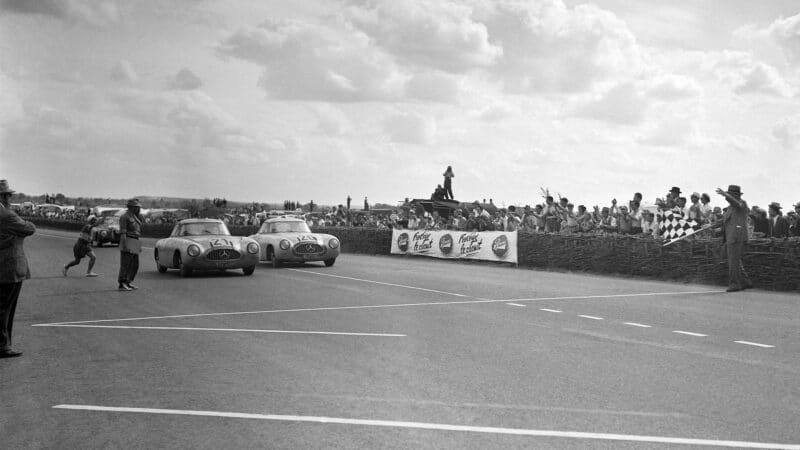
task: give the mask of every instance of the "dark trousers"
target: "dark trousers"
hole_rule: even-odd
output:
[[[737,242],[733,243],[727,242],[726,247],[728,260],[729,278],[729,287],[736,288],[748,287],[752,284],[744,269],[742,261],[742,257],[744,249],[744,242]]]
[[[122,251],[120,253],[121,257],[121,261],[118,279],[119,284],[125,284],[133,282],[139,267],[139,254]]]
[[[15,283],[0,283],[0,351],[11,350],[13,321],[18,298],[22,287],[22,281]]]
[[[447,178],[444,183],[445,195],[445,199],[449,198],[450,200],[454,199],[452,187],[452,183],[449,178]]]

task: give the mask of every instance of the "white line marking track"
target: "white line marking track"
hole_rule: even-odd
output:
[[[683,331],[678,330],[674,330],[673,333],[686,335],[698,337],[706,337],[709,335],[699,333]]]
[[[460,305],[473,304],[507,303],[511,300],[479,299],[475,300],[429,302],[376,305],[364,305],[306,308],[266,310],[187,314],[109,319],[104,319],[36,324],[31,326],[42,326],[72,324],[112,322],[182,318],[241,315],[300,312],[344,310],[414,307]],[[607,298],[661,295],[679,295],[715,293],[718,291],[704,291],[702,292],[668,292],[662,293],[624,294],[597,296],[578,296],[535,298],[525,299],[526,302],[537,301],[571,300],[584,299]],[[558,310],[550,310],[554,312]]]
[[[313,331],[291,330],[279,330],[245,329],[211,328],[179,327],[138,326],[89,325],[88,324],[42,324],[37,326],[61,327],[70,328],[90,328],[123,329],[165,330],[188,331],[204,331],[227,332],[273,333],[280,334],[300,334],[323,335],[362,336],[387,337],[407,337],[403,334],[375,333],[351,332]]]
[[[747,341],[742,341],[736,340],[738,341],[733,341],[736,343],[753,346],[764,348],[773,348],[776,346],[772,345],[763,344]]]
[[[722,440],[619,434],[510,428],[471,426],[431,423],[382,420],[290,415],[262,414],[169,409],[114,407],[63,404],[53,406],[54,409],[121,413],[130,413],[214,417],[224,418],[312,423],[414,429],[525,436],[564,438],[591,440],[638,442],[685,445],[770,449],[800,450],[800,445]]]

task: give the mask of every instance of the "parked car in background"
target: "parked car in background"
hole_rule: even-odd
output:
[[[96,247],[101,247],[106,243],[118,245],[120,241],[119,224],[120,215],[106,215],[97,218],[97,222],[91,231],[91,244]]]
[[[242,269],[244,275],[252,275],[258,262],[260,250],[259,244],[251,238],[231,236],[227,226],[219,219],[186,219],[177,223],[169,237],[157,241],[154,250],[154,256],[158,271],[164,274],[170,268],[179,270],[182,276],[188,276],[194,271],[210,271],[214,270],[223,271],[229,269]]]
[[[312,233],[304,219],[288,216],[267,219],[262,225],[257,234],[251,235],[250,238],[255,240],[261,248],[260,261],[272,263],[274,267],[278,267],[285,262],[300,262],[323,261],[326,266],[332,266],[339,255],[340,249],[340,242],[335,236],[319,233]]]

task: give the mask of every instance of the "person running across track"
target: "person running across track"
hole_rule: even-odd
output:
[[[75,259],[64,266],[62,270],[63,276],[67,276],[67,272],[70,267],[77,266],[84,257],[88,256],[89,260],[86,277],[95,277],[99,275],[93,272],[92,270],[96,261],[96,256],[91,247],[91,231],[97,220],[95,217],[91,217],[88,223],[82,227],[80,235],[73,248],[73,254]]]

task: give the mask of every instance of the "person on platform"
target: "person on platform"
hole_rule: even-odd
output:
[[[753,286],[744,269],[742,258],[745,244],[748,238],[747,233],[747,219],[749,210],[747,203],[743,200],[740,185],[729,185],[727,192],[718,187],[715,192],[723,196],[729,204],[723,216],[723,240],[727,254],[729,274],[729,283],[728,292],[734,292],[744,290]]]
[[[24,238],[34,234],[36,229],[33,224],[20,218],[15,212],[10,209],[10,197],[15,191],[11,190],[6,180],[0,180],[0,358],[20,357],[23,353],[12,349],[12,330],[15,311],[23,281],[30,278],[30,272],[23,246]]]
[[[452,187],[452,178],[454,178],[454,174],[451,166],[448,166],[446,170],[443,174],[444,178],[445,199],[454,199]]]
[[[91,247],[91,229],[95,226],[97,219],[93,217],[82,227],[80,235],[73,248],[74,260],[69,262],[63,267],[62,272],[63,276],[67,277],[67,272],[69,268],[80,264],[80,260],[88,255],[89,260],[86,277],[95,277],[99,275],[92,271],[96,261],[96,256]]]
[[[139,288],[132,284],[139,268],[139,255],[141,252],[141,244],[139,240],[141,236],[141,227],[143,223],[140,213],[141,205],[138,199],[131,199],[126,204],[127,210],[120,218],[120,245],[119,245],[121,261],[118,279],[119,287],[119,291],[131,291]]]

